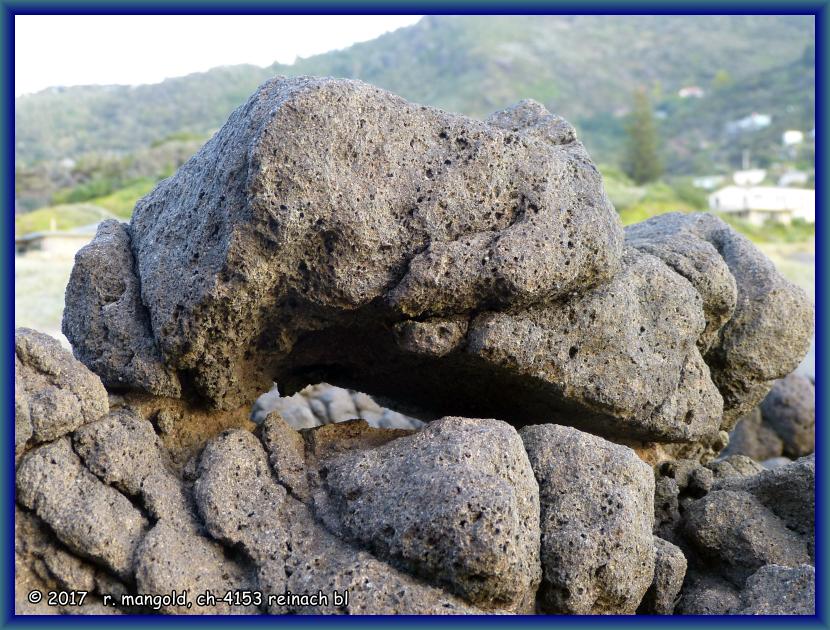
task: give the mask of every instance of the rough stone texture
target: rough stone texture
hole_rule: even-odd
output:
[[[268,453],[269,460],[277,480],[289,493],[301,500],[305,501],[309,499],[310,493],[306,472],[305,443],[300,433],[293,428],[277,413],[271,413],[262,424],[261,437],[262,441]]]
[[[217,411],[191,406],[182,400],[138,394],[129,394],[122,397],[117,406],[129,410],[145,419],[155,428],[175,471],[180,474],[187,464],[200,453],[209,440],[226,429],[239,428],[252,431],[256,426],[249,418],[249,404],[232,411]]]
[[[657,216],[626,229],[626,242],[658,256],[693,284],[702,297],[707,315],[707,331],[702,340],[702,347],[710,346],[705,358],[724,401],[723,429],[730,430],[741,415],[749,411],[763,399],[775,379],[781,378],[794,370],[808,350],[813,330],[813,306],[804,291],[782,277],[771,262],[746,238],[730,228],[720,219],[712,215],[671,213]],[[723,323],[731,302],[728,278],[724,275],[723,262],[736,283],[737,297],[731,317]],[[713,332],[720,327],[716,340]]]
[[[279,371],[299,334],[365,317],[385,303],[378,316],[466,313],[490,303],[518,305],[554,298],[610,278],[618,266],[622,236],[619,220],[602,189],[600,177],[568,123],[527,101],[485,123],[411,104],[391,94],[356,81],[302,77],[267,81],[196,156],[137,205],[130,227],[143,303],[147,306],[154,334],[168,365],[187,372],[199,394],[222,406],[235,406],[269,383],[269,370],[282,385]],[[186,286],[181,282],[181,268],[190,272]]]
[[[753,475],[764,470],[761,465],[749,457],[742,455],[728,455],[707,464],[708,468],[713,471],[716,480],[731,477],[739,477]]]
[[[788,530],[798,535],[809,552],[811,558],[814,553],[815,518],[815,455],[799,459],[787,465],[770,470],[764,470],[754,475],[739,477],[730,477],[717,481],[715,489],[749,493],[783,522]],[[792,566],[794,561],[779,564]]]
[[[713,216],[672,214],[623,229],[572,126],[528,100],[480,122],[411,103],[360,82],[302,77],[267,81],[187,165],[138,203],[131,225],[107,221],[77,258],[68,290],[64,329],[78,356],[109,388],[49,339],[24,329],[16,333],[15,460],[17,467],[16,606],[27,613],[44,610],[23,604],[24,587],[89,590],[89,605],[65,613],[118,612],[103,605],[100,594],[262,590],[264,594],[349,591],[349,604],[169,607],[166,613],[505,613],[533,611],[582,614],[671,613],[683,582],[678,612],[773,613],[814,611],[814,458],[765,469],[737,452],[759,453],[778,438],[781,453],[793,457],[811,451],[815,412],[811,385],[794,377],[779,382],[757,417],[733,433],[733,449],[713,458],[730,442],[728,432],[805,353],[814,324],[811,305],[749,242]]]
[[[58,341],[44,334],[25,328],[17,328],[15,334],[15,451],[20,454],[29,442],[37,443],[53,440],[74,430],[83,424],[96,420],[108,411],[107,394],[99,378],[62,348]]]
[[[227,556],[221,545],[188,529],[183,529],[163,519],[153,527],[143,540],[136,552],[135,578],[138,593],[168,594],[174,590],[179,593],[186,589],[192,598],[208,590],[222,598],[227,591],[246,590],[255,590],[255,584],[247,567]],[[191,608],[176,606],[163,607],[162,612],[177,614],[249,614],[257,612],[256,608],[231,606],[220,600],[215,606],[197,606],[194,602]]]
[[[676,614],[693,615],[722,615],[731,614],[741,606],[740,591],[733,584],[713,574],[690,571],[683,586],[681,598],[675,610]]]
[[[775,430],[768,425],[763,419],[760,408],[757,407],[739,419],[731,433],[728,447],[723,451],[722,456],[737,455],[743,455],[751,458],[758,462],[780,456],[785,448],[783,442]]]
[[[48,607],[46,598],[33,605],[26,596],[33,590],[40,590],[43,594],[50,590],[68,590],[85,591],[89,593],[82,606],[83,612],[87,612],[91,609],[95,591],[104,592],[100,585],[104,571],[92,564],[68,552],[43,523],[33,514],[15,505],[15,614],[52,614],[78,612],[71,610],[74,606]]]
[[[144,535],[148,524],[143,515],[118,491],[106,485],[84,468],[78,456],[73,452],[70,440],[66,437],[36,448],[24,456],[17,470],[17,500],[49,525],[61,541],[78,554],[97,561],[122,578],[128,578],[132,572],[134,551]]]
[[[741,594],[743,606],[734,613],[742,615],[815,615],[815,568],[809,564],[791,568],[774,565],[768,565],[763,567],[747,580],[746,586]]]
[[[783,441],[782,453],[776,453],[760,459],[767,459],[781,454],[793,458],[801,457],[813,453],[815,446],[815,387],[811,381],[802,375],[792,373],[774,384],[770,392],[761,404],[761,411],[765,423],[771,427]]]
[[[772,563],[790,566],[810,562],[810,555],[808,547],[800,536],[786,527],[785,523],[751,494],[729,490],[718,490],[710,493],[702,499],[690,505],[685,515],[684,532],[697,551],[720,567],[722,575],[738,586],[742,585],[746,578],[763,565]]]
[[[665,230],[666,218],[642,223],[626,228],[626,242],[642,251],[654,255],[662,260],[677,273],[689,280],[702,299],[706,326],[698,341],[701,352],[706,353],[716,341],[720,330],[732,317],[736,309],[738,291],[735,279],[727,264],[713,244],[700,238],[691,237],[682,231]]]
[[[311,428],[322,425],[354,419],[364,419],[371,426],[379,428],[417,429],[423,426],[423,422],[380,406],[367,394],[351,391],[324,383],[307,387],[292,396],[280,397],[278,389],[276,385],[268,392],[258,397],[253,406],[251,413],[251,419],[258,424],[263,422],[270,413],[277,412],[295,429]]]
[[[154,519],[168,519],[185,526],[192,526],[194,521],[191,501],[150,422],[142,418],[131,409],[119,409],[101,419],[76,431],[72,439],[75,451],[83,459],[86,467],[103,481],[130,496],[137,498]]]
[[[289,391],[314,380],[354,381],[387,398],[402,398],[401,405],[426,406],[431,418],[451,411],[480,416],[483,409],[518,423],[547,419],[557,409],[563,418],[576,409],[586,425],[598,424],[602,431],[689,442],[710,433],[721,405],[696,346],[706,326],[703,301],[693,287],[656,258],[630,250],[623,261],[620,224],[603,191],[600,178],[568,124],[527,101],[482,123],[411,104],[359,82],[299,78],[267,82],[198,155],[138,204],[130,229],[144,304],[166,364],[187,377],[193,392],[222,407],[235,406],[275,379]],[[500,393],[503,389],[516,390],[507,409]],[[627,387],[618,385],[623,372],[636,381]],[[192,275],[183,283],[178,269],[189,269]]]
[[[638,609],[638,613],[643,614],[672,615],[680,593],[686,572],[687,562],[683,552],[675,545],[656,536],[654,540],[655,552],[655,566],[653,582],[646,593]]]
[[[654,507],[654,476],[651,468],[639,459],[632,450],[571,428],[548,424],[525,427],[520,432],[540,487],[543,579],[540,591],[540,603],[544,612],[583,614],[633,614],[653,580],[655,552],[652,534]]]
[[[328,532],[316,522],[309,508],[292,497],[287,497],[285,520],[288,528],[289,550],[286,560],[287,589],[293,593],[340,592],[349,591],[349,607],[336,607],[331,599],[328,606],[316,607],[289,607],[286,612],[304,614],[481,614],[483,611],[440,589],[422,582],[380,561],[369,553],[352,546]]]
[[[258,439],[250,433],[242,430],[231,430],[218,436],[208,444],[201,456],[199,466],[199,477],[195,483],[194,494],[201,515],[211,536],[230,546],[237,546],[245,552],[257,566],[258,590],[265,593],[278,594],[285,592],[286,580],[284,559],[287,553],[287,532],[281,516],[281,509],[287,492],[272,479],[267,456]]]
[[[127,236],[113,227],[89,247],[87,267],[98,270],[107,260],[134,254],[130,287],[139,286],[153,336],[165,366],[184,383],[185,395],[227,409],[241,405],[276,381],[290,394],[323,381],[376,395],[380,403],[428,420],[448,415],[501,418],[517,425],[556,421],[609,437],[664,442],[713,442],[764,394],[772,380],[790,371],[807,349],[813,314],[806,296],[782,279],[758,250],[719,220],[707,215],[667,215],[628,229],[629,248],[598,174],[570,125],[528,100],[480,122],[413,104],[361,82],[300,77],[267,81],[192,160],[138,203]],[[134,355],[128,343],[113,338],[101,357]],[[315,416],[331,416],[335,399],[309,403]],[[103,289],[68,314],[67,321],[87,321],[80,316]],[[145,327],[142,309],[122,315]],[[90,274],[88,292],[107,280]],[[777,334],[785,315],[790,323],[782,337]],[[116,360],[99,369],[121,369]]]
[[[381,446],[324,459],[322,492],[314,495],[319,510],[327,497],[345,534],[383,557],[398,561],[413,572],[444,583],[473,603],[487,607],[512,606],[531,611],[541,572],[538,553],[539,529],[538,487],[520,439],[514,428],[500,421],[446,418],[433,422],[416,434],[401,437]]]
[[[748,578],[742,591],[718,577],[696,573],[684,586],[682,599],[677,608],[678,613],[692,615],[815,615],[815,568],[807,563],[790,568],[768,563]]]
[[[135,265],[127,226],[114,220],[107,220],[99,224],[95,240],[78,251],[67,288],[62,331],[72,345],[76,357],[101,377],[107,387],[119,389],[134,389],[159,395],[177,397],[182,393],[178,376],[165,366],[154,339],[147,312],[141,301],[141,290],[135,271]]]
[[[569,414],[537,409],[538,419],[563,417],[566,424],[612,436],[670,441],[690,441],[716,437],[723,402],[711,381],[696,344],[704,326],[700,297],[688,283],[655,258],[628,247],[622,261],[622,268],[612,281],[558,306],[533,308],[519,314],[490,313],[479,316],[471,324],[466,351],[502,368],[509,373],[519,374],[553,399],[564,398],[571,407]]]

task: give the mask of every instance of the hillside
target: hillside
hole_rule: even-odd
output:
[[[814,37],[814,20],[807,16],[437,16],[348,49],[300,60],[292,66],[232,66],[143,86],[74,87],[48,90],[16,99],[16,153],[19,167],[27,167],[37,162],[78,156],[91,151],[127,153],[176,132],[210,134],[260,82],[275,74],[317,74],[359,78],[391,90],[411,100],[479,117],[524,97],[534,98],[573,121],[582,130],[590,150],[603,150],[600,120],[627,106],[633,89],[640,84],[667,95],[688,84],[710,85],[720,71],[739,81],[798,58]]]

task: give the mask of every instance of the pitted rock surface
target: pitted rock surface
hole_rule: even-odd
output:
[[[528,100],[480,122],[413,104],[357,81],[300,77],[267,81],[196,156],[139,202],[126,235],[121,226],[107,226],[88,249],[78,273],[103,267],[110,258],[126,260],[120,272],[136,276],[114,284],[141,289],[134,320],[146,316],[165,369],[185,385],[183,395],[229,410],[277,382],[289,394],[322,380],[378,396],[379,402],[424,419],[453,415],[502,418],[518,426],[554,420],[609,437],[668,442],[712,442],[805,352],[813,315],[806,297],[780,277],[766,258],[721,222],[705,215],[661,217],[627,230],[631,248],[624,249],[622,228],[605,194],[600,177],[569,124]],[[124,371],[122,356],[144,357],[116,334],[90,355],[101,373]],[[103,272],[84,275],[92,295],[69,307],[68,322],[99,321],[81,316],[111,292],[112,281]],[[784,312],[795,316],[785,336],[779,340],[774,333]],[[102,338],[93,327],[75,334]]]
[[[253,591],[257,585],[248,566],[230,557],[222,545],[209,538],[165,520],[160,520],[146,535],[136,552],[135,579],[138,593],[163,594],[186,591],[193,597],[209,590],[220,598],[230,591]],[[234,606],[220,600],[213,605],[187,607],[174,605],[164,607],[162,611],[171,614],[253,614],[259,612],[254,606]]]
[[[415,104],[358,81],[280,76],[263,84],[192,159],[138,203],[130,225],[107,220],[77,257],[67,293],[64,327],[78,361],[47,336],[20,328],[15,337],[16,609],[31,613],[53,612],[22,601],[28,588],[87,590],[87,605],[64,613],[416,614],[545,613],[585,614],[808,614],[815,609],[815,458],[788,460],[813,451],[815,417],[814,387],[790,374],[807,351],[814,324],[811,304],[749,241],[711,215],[663,215],[623,230],[596,170],[570,124],[528,100],[478,121]],[[267,594],[349,591],[349,603],[307,607],[291,603],[151,608],[104,607],[101,594],[199,592],[259,590]],[[757,406],[773,386],[759,413],[728,436],[738,418]],[[770,449],[762,465],[741,454]]]
[[[749,411],[763,399],[775,379],[781,378],[794,370],[808,350],[814,326],[813,306],[804,291],[781,276],[770,261],[745,237],[739,234],[714,215],[669,213],[657,216],[626,228],[626,242],[640,249],[657,255],[692,283],[703,299],[707,316],[707,329],[700,346],[707,350],[705,358],[724,400],[723,429],[730,430],[741,415]],[[732,285],[725,273],[724,264],[733,278],[737,294],[732,311]]]
[[[267,456],[258,439],[250,433],[242,430],[232,430],[222,434],[210,442],[201,455],[199,466],[199,476],[194,487],[195,499],[208,530],[212,536],[230,546],[239,546],[257,566],[258,591],[271,594],[280,594],[286,591],[285,559],[287,554],[287,533],[281,514],[287,491],[272,478]],[[272,607],[269,612],[278,613],[283,611],[278,607]]]
[[[796,565],[810,562],[809,550],[802,538],[788,528],[775,514],[749,493],[729,490],[718,490],[691,504],[685,516],[684,532],[700,556],[718,564],[721,575],[739,587],[755,571],[766,564]]]
[[[815,450],[815,387],[809,379],[797,373],[793,373],[776,382],[760,406],[764,422],[779,436],[783,443],[782,452],[787,457],[796,458],[808,455]]]
[[[432,615],[480,614],[484,612],[450,593],[424,582],[381,561],[366,551],[352,545],[333,535],[315,519],[310,509],[304,504],[289,495],[285,504],[285,521],[287,525],[290,548],[286,561],[287,586],[289,591],[296,593],[311,593],[349,590],[350,595],[348,608],[335,606],[331,599],[326,607],[289,607],[288,612],[299,614],[423,614]]]
[[[681,550],[675,545],[656,536],[654,540],[655,552],[655,568],[653,581],[645,595],[638,609],[638,613],[644,614],[669,615],[673,614],[676,603],[679,598],[686,572],[687,562]]]
[[[741,592],[742,606],[734,613],[741,615],[816,615],[815,599],[816,595],[815,576],[815,568],[810,565],[801,565],[797,567],[787,567],[771,564],[763,567],[747,580],[746,588]]]
[[[118,491],[102,482],[85,468],[73,450],[69,438],[65,437],[53,442],[37,447],[24,456],[17,470],[16,480],[18,501],[33,512],[53,529],[59,540],[80,555],[97,561],[122,578],[129,578],[133,567],[134,554],[148,527],[148,520]]]
[[[115,487],[128,496],[137,498],[154,519],[167,519],[185,527],[194,527],[194,513],[191,499],[174,469],[169,457],[149,421],[142,418],[132,409],[127,408],[114,411],[100,420],[80,428],[73,436],[74,451],[81,456],[87,468],[106,483]]]
[[[639,459],[632,450],[571,428],[549,424],[525,427],[520,432],[540,487],[542,543],[541,555],[543,576],[539,599],[543,612],[579,614],[633,614],[652,583],[655,567],[655,550],[652,533],[654,508],[654,476],[651,468]]]
[[[250,385],[265,389],[264,369],[271,369],[281,384],[280,368],[300,334],[366,318],[387,322],[425,314],[468,313],[490,303],[514,306],[546,300],[609,279],[618,268],[623,230],[602,188],[601,178],[568,124],[528,101],[486,123],[416,105],[361,82],[303,77],[266,82],[199,153],[137,205],[130,228],[143,301],[149,310],[152,328],[167,363],[177,371],[187,371],[198,393],[223,407],[251,397]],[[190,270],[186,285],[176,269]]]
[[[86,423],[96,420],[108,412],[109,407],[107,393],[99,378],[68,353],[57,340],[36,331],[19,327],[15,333],[15,452],[20,454],[29,443],[38,443],[54,440]]]
[[[325,458],[321,463],[322,491],[314,495],[318,509],[331,509],[347,538],[355,539],[381,556],[397,562],[419,575],[432,576],[472,602],[487,607],[501,604],[532,611],[535,591],[540,578],[538,548],[539,534],[538,487],[517,431],[502,421],[443,418],[410,436],[399,437],[381,446]]]
[[[114,220],[106,220],[99,225],[95,239],[76,254],[75,262],[67,288],[62,330],[72,345],[76,357],[101,377],[106,387],[144,391],[157,395],[177,397],[182,393],[177,375],[165,366],[153,336],[147,311],[142,303],[139,284],[127,226]]]
[[[661,441],[692,441],[704,438],[715,439],[722,408],[721,397],[709,379],[709,372],[695,344],[704,327],[700,298],[690,284],[653,257],[628,248],[623,258],[621,272],[609,283],[595,288],[561,305],[533,308],[519,314],[485,313],[471,322],[467,352],[514,374],[521,374],[537,388],[529,403],[541,403],[534,411],[540,421],[562,418],[569,425],[616,437],[651,439]],[[540,391],[552,401],[559,399],[562,411],[543,410]],[[501,397],[501,391],[492,390],[492,398]]]

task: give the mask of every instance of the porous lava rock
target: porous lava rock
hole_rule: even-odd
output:
[[[53,440],[72,431],[85,423],[92,422],[108,412],[109,408],[107,393],[99,377],[70,355],[57,340],[31,329],[18,328],[15,333],[15,453],[20,454],[29,445]]]
[[[760,407],[764,422],[780,437],[783,446],[782,451],[783,455],[792,458],[802,457],[813,452],[815,447],[815,385],[806,377],[797,373],[793,373],[777,381],[762,402]]]
[[[481,122],[418,105],[357,81],[301,77],[268,81],[187,164],[138,203],[129,227],[107,224],[77,259],[77,289],[64,317],[72,338],[91,339],[76,352],[114,387],[177,395],[227,410],[249,401],[276,381],[288,395],[321,380],[379,396],[379,401],[427,420],[449,415],[502,418],[518,426],[553,421],[617,439],[715,443],[745,407],[757,403],[775,379],[787,373],[805,350],[813,319],[807,298],[781,278],[759,251],[720,221],[704,215],[660,217],[623,231],[598,174],[570,125],[532,101],[524,101]],[[782,338],[776,332],[785,311],[791,324]]]
[[[652,533],[654,508],[654,476],[651,468],[639,459],[631,449],[569,427],[548,424],[524,427],[520,432],[539,485],[541,506],[541,557],[543,573],[539,599],[542,612],[578,614],[633,614],[652,583],[655,569],[655,547]]]
[[[706,334],[700,339],[706,361],[724,402],[723,429],[730,430],[739,417],[761,402],[775,380],[784,377],[795,369],[808,350],[814,326],[812,304],[803,290],[781,276],[771,261],[744,236],[734,231],[720,218],[707,214],[670,213],[657,216],[626,228],[626,243],[660,257],[678,273],[688,279],[703,299],[707,320]]]

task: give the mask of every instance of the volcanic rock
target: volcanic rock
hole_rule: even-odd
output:
[[[544,612],[579,614],[633,614],[652,583],[655,569],[655,547],[652,534],[654,507],[654,476],[651,468],[639,459],[632,450],[571,428],[549,424],[525,427],[520,432],[540,487],[542,543],[541,555],[543,575],[539,601]]]

